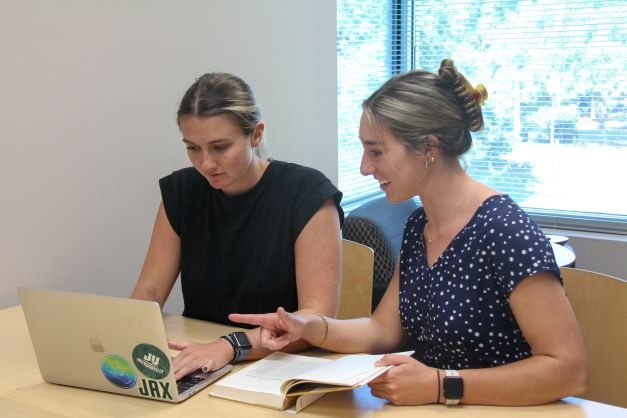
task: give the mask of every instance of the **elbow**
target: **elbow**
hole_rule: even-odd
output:
[[[578,396],[583,394],[588,390],[590,378],[590,373],[588,361],[584,353],[580,356],[567,363],[565,376],[567,376],[567,392],[563,396]]]
[[[590,375],[589,364],[585,358],[579,362],[577,369],[576,367],[575,377],[573,380],[573,391],[572,395],[581,395],[585,393],[589,389]]]

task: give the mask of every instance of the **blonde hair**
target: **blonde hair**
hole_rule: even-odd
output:
[[[368,98],[363,103],[364,112],[368,120],[376,125],[383,125],[390,130],[393,135],[404,142],[409,149],[422,152],[428,146],[427,137],[431,135],[438,138],[438,147],[448,156],[457,157],[468,151],[473,143],[471,133],[483,129],[483,118],[480,105],[487,99],[487,92],[481,84],[474,90],[461,73],[459,73],[450,59],[444,59],[441,64],[438,75],[423,70],[414,70],[392,77]]]

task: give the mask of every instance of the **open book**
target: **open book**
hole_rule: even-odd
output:
[[[335,360],[276,352],[262,359],[214,384],[209,395],[282,410],[292,407],[296,413],[328,392],[353,389],[364,385],[393,366],[383,366],[375,367],[374,363],[383,355],[351,354]],[[411,355],[412,351],[398,354]]]

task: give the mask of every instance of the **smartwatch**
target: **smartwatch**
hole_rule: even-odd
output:
[[[445,376],[443,382],[443,394],[446,401],[445,404],[448,405],[458,405],[463,396],[463,380],[458,371],[454,370],[445,370]]]
[[[247,336],[246,332],[234,332],[227,335],[220,337],[226,340],[230,343],[234,350],[234,356],[231,362],[231,364],[248,359],[250,356],[252,349],[252,344]]]

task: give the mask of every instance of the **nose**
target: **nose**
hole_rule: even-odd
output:
[[[201,166],[202,170],[208,172],[210,172],[214,170],[217,165],[214,159],[208,152],[204,152],[202,157]]]
[[[360,173],[364,176],[372,175],[374,172],[374,167],[373,165],[369,160],[367,155],[365,151],[362,155],[362,157],[360,165]]]

